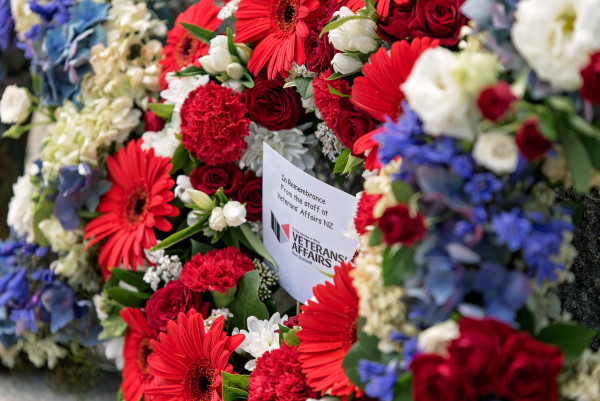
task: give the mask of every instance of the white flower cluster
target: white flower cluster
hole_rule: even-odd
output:
[[[278,277],[277,273],[269,268],[266,263],[265,263],[259,259],[254,259],[253,261],[255,269],[259,271],[259,283],[258,295],[261,301],[264,301],[272,296],[271,288],[275,286],[278,282]]]
[[[249,360],[244,367],[249,371],[253,371],[256,366],[256,359],[260,357],[265,353],[279,348],[279,325],[288,320],[287,314],[281,317],[278,311],[268,320],[259,320],[254,316],[248,317],[247,322],[248,330],[241,330],[235,327],[232,334],[242,334],[246,337],[237,350],[237,352],[244,351],[251,355],[254,359]]]
[[[64,347],[59,346],[57,342],[52,336],[43,338],[37,338],[33,332],[29,331],[25,331],[23,334],[23,350],[27,355],[31,363],[38,368],[46,366],[50,369],[54,369],[59,361],[67,356],[67,351]]]
[[[205,331],[208,331],[216,319],[222,316],[223,316],[225,321],[226,320],[232,318],[234,315],[230,312],[228,308],[222,308],[218,309],[213,309],[210,316],[209,316],[205,319],[204,320],[204,325]]]
[[[179,278],[183,266],[181,261],[177,255],[166,255],[165,251],[163,250],[152,252],[148,250],[144,250],[144,254],[149,262],[154,264],[154,266],[149,266],[144,275],[143,280],[150,285],[153,290],[156,291],[161,281],[166,284]]]
[[[28,242],[33,240],[33,225],[32,206],[31,199],[36,190],[36,189],[31,180],[30,176],[27,172],[26,174],[18,178],[17,182],[13,186],[13,196],[9,204],[8,208],[7,223],[19,237],[27,237]]]
[[[239,4],[242,0],[231,0],[226,4],[222,7],[217,16],[222,22],[226,19],[233,17],[238,8]]]
[[[561,395],[567,399],[573,401],[595,401],[600,399],[600,353],[586,349],[576,360],[567,367],[566,372],[566,378],[563,378],[564,381],[560,388]]]
[[[241,225],[246,222],[246,216],[247,212],[244,205],[237,201],[229,201],[222,207],[213,207],[209,220],[209,228],[218,232],[222,231],[228,227],[236,227]]]
[[[335,163],[338,157],[345,148],[343,144],[339,141],[332,130],[328,128],[324,122],[322,122],[317,125],[317,129],[315,133],[316,138],[321,142],[321,151],[331,162]]]
[[[15,25],[15,31],[20,41],[25,41],[25,34],[30,30],[32,26],[41,23],[40,17],[31,10],[28,0],[10,0],[11,12]]]

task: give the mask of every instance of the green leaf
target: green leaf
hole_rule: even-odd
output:
[[[344,94],[340,92],[330,85],[328,85],[329,92],[332,94],[340,97],[349,98],[352,96],[350,95]]]
[[[335,72],[326,79],[328,80],[334,80],[347,77],[355,74],[361,70],[359,68],[358,70],[348,73],[344,74],[337,72]]]
[[[590,158],[591,162],[595,169],[600,171],[600,141],[588,137],[582,136],[580,138]]]
[[[188,67],[183,70],[175,72],[174,71],[174,75],[177,77],[187,77],[201,75],[205,75],[207,74],[205,70],[201,67],[197,67],[192,65],[192,66]]]
[[[192,253],[192,256],[195,255],[199,253],[203,255],[214,248],[211,245],[200,242],[193,239],[191,239],[191,243],[192,245],[191,249]]]
[[[125,333],[127,328],[127,323],[123,320],[119,314],[115,314],[108,317],[100,322],[101,326],[103,327],[103,331],[99,334],[98,339],[101,340],[112,338],[122,337]]]
[[[284,341],[284,335],[290,331],[291,329],[287,327],[280,324],[279,325],[279,343],[280,347],[281,345]]]
[[[153,247],[151,250],[152,252],[160,250],[165,249],[179,242],[200,232],[204,229],[205,223],[209,216],[204,216],[195,224],[185,229],[177,232],[173,234]]]
[[[189,154],[185,148],[180,144],[176,149],[171,159],[172,167],[170,171],[170,175],[175,175],[173,174],[183,168],[189,159]]]
[[[304,77],[298,77],[293,80],[293,82],[296,87],[298,92],[304,100],[305,99],[310,98],[312,95],[312,79]]]
[[[350,149],[346,148],[341,152],[336,161],[333,172],[334,174],[338,174],[342,172],[344,168],[347,163],[348,158],[350,154]]]
[[[38,244],[44,246],[48,246],[49,242],[48,241],[39,227],[39,224],[44,220],[50,217],[53,213],[54,203],[46,200],[46,192],[33,201],[32,209],[33,223],[34,241]]]
[[[246,70],[240,82],[247,88],[249,88],[249,89],[254,87],[254,82],[252,77]]]
[[[342,172],[342,175],[347,175],[355,171],[361,167],[363,165],[364,161],[363,159],[355,157],[356,156],[349,155],[347,161],[347,162]]]
[[[277,266],[275,261],[269,252],[264,245],[261,239],[253,232],[248,224],[246,222],[237,228],[241,231],[246,241],[242,240],[243,243],[256,253],[261,256],[269,262],[275,267]]]
[[[117,286],[111,288],[105,289],[105,292],[114,300],[120,304],[127,307],[140,308],[145,305],[145,301],[149,299],[151,295],[147,293],[143,292],[134,292]]]
[[[228,27],[226,29],[226,35],[228,39],[228,50],[231,56],[233,56],[237,57],[237,50],[235,46],[234,39],[234,35],[232,30]]]
[[[558,96],[551,96],[546,99],[546,103],[550,105],[553,109],[564,112],[568,114],[575,113],[576,111],[575,107],[571,99],[566,97]]]
[[[230,311],[234,316],[228,322],[230,328],[236,327],[240,329],[247,329],[247,318],[251,316],[255,316],[260,320],[264,320],[269,318],[268,312],[266,307],[260,300],[258,296],[259,282],[259,272],[255,270],[245,274],[240,280],[238,284],[238,291],[234,301],[230,303],[228,307]]]
[[[366,11],[368,15],[374,15],[376,12],[376,8],[374,2],[374,0],[364,0]]]
[[[412,189],[409,185],[404,182],[400,180],[393,181],[391,186],[394,196],[397,201],[405,204],[409,203],[411,197],[414,193]]]
[[[180,24],[191,34],[196,38],[206,44],[210,46],[210,40],[217,36],[217,33],[210,31],[195,25],[181,22]]]
[[[561,350],[567,360],[571,360],[577,357],[586,349],[596,333],[596,330],[588,329],[576,324],[556,323],[543,329],[535,338],[539,340],[556,346]]]
[[[230,374],[222,370],[222,387],[223,401],[233,401],[241,399],[247,399],[248,395],[249,375],[240,375]]]
[[[516,320],[519,326],[520,330],[529,332],[531,335],[535,334],[536,323],[535,322],[535,318],[533,314],[527,307],[528,306],[524,306],[517,311]]]
[[[392,401],[412,401],[412,394],[411,390],[412,384],[412,374],[408,372],[402,375],[398,380],[395,386],[393,391],[394,395]]]
[[[572,128],[579,132],[587,137],[592,138],[596,140],[600,140],[600,129],[590,124],[582,117],[576,114],[567,115],[568,122]]]
[[[358,363],[360,359],[366,359],[379,362],[381,358],[381,352],[378,350],[377,345],[379,341],[377,337],[369,335],[359,329],[358,334],[358,340],[347,353],[342,362],[342,366],[345,374],[351,382],[358,386],[359,388],[364,389],[366,383],[362,381],[358,372]]]
[[[382,265],[384,285],[402,285],[406,279],[412,276],[417,271],[417,266],[414,260],[414,249],[405,247],[394,246],[390,248],[386,248],[383,253],[383,261]]]
[[[585,148],[577,135],[573,132],[567,132],[564,130],[559,130],[559,139],[564,148],[566,157],[568,162],[573,179],[575,189],[581,193],[588,193],[591,178],[592,166],[590,158]]]
[[[300,342],[296,334],[299,330],[300,329],[293,329],[283,334],[283,338],[287,346],[292,347],[292,346],[296,346],[300,344]]]
[[[539,114],[539,118],[537,124],[537,125],[541,132],[548,140],[553,141],[558,138],[558,133],[557,133],[555,117],[552,111],[544,108]]]
[[[174,108],[174,105],[169,105],[161,103],[149,103],[148,105],[148,109],[154,113],[160,118],[166,120],[170,119]]]
[[[341,26],[342,25],[346,22],[351,20],[364,19],[372,19],[368,16],[360,15],[353,15],[355,16],[350,16],[342,18],[337,19],[327,24],[322,30],[319,37],[321,37],[326,33]]]
[[[383,235],[382,231],[379,228],[375,227],[371,232],[369,240],[369,246],[376,246],[381,244],[382,243]]]
[[[144,273],[127,270],[118,268],[111,269],[111,275],[114,275],[117,279],[135,287],[136,288],[141,291],[150,291],[150,285],[143,280]]]
[[[26,124],[28,125],[14,125],[12,126],[2,134],[2,138],[18,139],[25,133],[30,130],[31,126],[31,124]]]

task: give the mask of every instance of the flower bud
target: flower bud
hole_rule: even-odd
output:
[[[237,201],[230,201],[223,207],[223,214],[226,220],[227,225],[234,227],[239,226],[245,222],[246,222],[246,209],[244,205]]]
[[[361,69],[363,65],[360,61],[352,57],[348,56],[343,53],[337,53],[332,60],[331,64],[332,64],[335,71],[342,74],[347,74],[355,72]]]
[[[208,211],[212,209],[214,205],[212,200],[209,195],[201,191],[193,189],[186,189],[185,192],[193,202],[195,204],[202,209]]]
[[[243,77],[244,73],[244,69],[242,65],[238,63],[235,62],[230,64],[226,66],[226,71],[230,78],[237,80],[241,79]]]
[[[32,104],[27,91],[25,88],[21,88],[15,85],[8,85],[5,89],[0,102],[0,121],[6,124],[20,123],[27,119],[30,113],[29,109]]]

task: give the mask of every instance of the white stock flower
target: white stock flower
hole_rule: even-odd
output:
[[[248,317],[247,322],[248,330],[241,330],[235,327],[232,334],[243,334],[245,338],[236,351],[242,350],[255,358],[246,363],[245,368],[251,372],[256,366],[256,359],[260,357],[265,353],[279,348],[279,325],[288,319],[287,315],[281,317],[278,311],[268,320],[259,320],[254,316]]]
[[[418,347],[425,353],[443,355],[441,356],[447,355],[447,349],[450,342],[460,336],[458,325],[455,321],[449,319],[448,321],[439,323],[425,330],[418,335]]]
[[[225,219],[228,226],[235,227],[242,225],[246,220],[246,209],[244,205],[237,201],[228,201],[223,208],[223,215]]]
[[[223,214],[223,208],[219,207],[215,207],[212,211],[209,220],[209,228],[213,230],[218,232],[222,231],[227,227],[227,223],[225,218]]]
[[[29,97],[28,92],[25,88],[22,88],[15,85],[8,85],[5,89],[0,102],[0,120],[6,124],[13,124],[20,123],[27,119],[30,113],[29,107],[31,107],[32,103]]]
[[[349,74],[362,69],[363,65],[360,61],[354,58],[343,53],[336,53],[331,62],[331,63],[335,71],[341,74]]]
[[[518,3],[515,15],[516,21],[511,30],[511,34],[515,47],[531,66],[539,77],[549,82],[555,89],[572,91],[580,88],[582,84],[580,70],[589,62],[589,58],[592,53],[600,48],[600,0],[523,0]]]
[[[452,72],[456,65],[456,55],[448,49],[440,47],[426,50],[419,58],[415,64],[410,75],[401,88],[412,110],[416,112],[423,122],[426,133],[436,136],[444,134],[455,138],[470,140],[474,139],[475,133],[474,127],[477,119],[476,109],[473,98],[467,95],[456,80]]]
[[[203,69],[211,75],[216,75],[226,70],[227,66],[233,61],[228,49],[228,38],[224,35],[219,35],[210,40],[210,45],[209,54],[201,57],[199,59]]]
[[[345,22],[339,27],[329,31],[329,41],[338,51],[355,51],[366,54],[375,51],[379,46],[378,36],[376,32],[377,26],[375,22],[369,18],[359,19],[349,20]],[[345,6],[333,14],[333,18],[344,18],[357,15],[352,10]]]
[[[20,237],[28,236],[28,241],[33,239],[32,229],[33,225],[32,207],[31,198],[35,191],[35,187],[32,183],[28,174],[26,174],[18,178],[17,182],[13,186],[13,196],[9,203],[7,219],[7,223],[15,232]]]
[[[472,154],[476,162],[480,165],[488,169],[497,174],[511,173],[516,170],[518,163],[518,158],[519,152],[513,136],[497,132],[485,133],[479,135],[474,145]]]

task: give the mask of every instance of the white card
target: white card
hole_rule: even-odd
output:
[[[286,291],[298,301],[303,303],[313,296],[312,291],[313,286],[327,281],[334,272],[334,267],[344,261],[350,261],[353,257],[358,244],[356,240],[346,237],[343,232],[348,231],[350,222],[354,217],[357,206],[357,198],[333,187],[302,171],[280,155],[267,144],[263,142],[263,240],[266,247],[278,265],[279,283]]]

